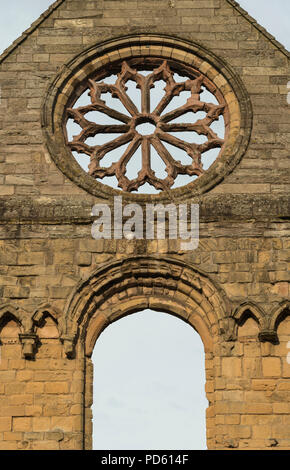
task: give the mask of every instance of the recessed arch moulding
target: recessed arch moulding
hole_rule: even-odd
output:
[[[215,353],[214,344],[218,347],[222,344],[236,342],[239,326],[243,325],[249,317],[253,318],[260,330],[256,341],[278,343],[277,328],[289,310],[289,304],[284,302],[274,308],[272,312],[265,312],[262,307],[251,302],[245,302],[236,306],[229,301],[225,293],[208,275],[189,263],[165,256],[146,256],[140,255],[104,264],[96,269],[86,280],[80,282],[72,292],[67,302],[64,315],[59,319],[60,335],[68,356],[73,357],[76,343],[82,344],[86,356],[90,357],[97,339],[106,326],[124,316],[149,308],[175,315],[193,326],[201,337],[206,352]]]
[[[8,321],[13,320],[18,326],[23,347],[23,357],[30,360],[37,355],[38,345],[38,331],[45,323],[46,318],[50,317],[57,328],[59,338],[64,346],[65,355],[69,358],[75,358],[76,350],[90,358],[97,339],[106,326],[122,317],[148,308],[174,315],[191,325],[200,335],[206,352],[215,354],[226,343],[232,344],[238,337],[238,329],[251,317],[258,326],[257,341],[279,344],[277,331],[280,324],[289,314],[289,302],[285,301],[273,307],[271,311],[266,311],[259,305],[252,302],[243,302],[237,306],[229,301],[225,293],[208,275],[189,263],[165,256],[135,256],[103,264],[91,273],[86,280],[82,280],[73,290],[62,312],[50,304],[41,304],[32,314],[11,303],[2,305],[0,309],[0,331]]]
[[[136,256],[102,266],[89,276],[87,280],[80,283],[72,294],[67,304],[65,319],[63,326],[63,339],[67,341],[67,352],[73,351],[73,344],[78,340],[85,345],[85,354],[90,356],[98,336],[108,324],[126,315],[148,308],[166,312],[177,316],[192,325],[201,336],[206,352],[213,352],[214,338],[218,338],[221,331],[227,332],[229,339],[231,336],[225,322],[231,322],[229,315],[229,304],[222,290],[215,286],[207,276],[192,266],[181,261],[165,257]]]
[[[90,448],[92,432],[92,413],[91,408],[93,401],[92,387],[93,381],[93,368],[91,357],[95,343],[102,332],[109,324],[125,316],[148,308],[174,315],[191,325],[199,334],[204,344],[205,356],[206,384],[206,394],[209,404],[207,412],[209,416],[214,416],[214,357],[219,356],[222,342],[232,339],[229,333],[234,321],[229,318],[230,306],[222,290],[215,285],[205,274],[185,262],[167,257],[136,256],[107,264],[99,268],[77,286],[67,303],[62,336],[67,355],[72,358],[85,356],[85,388],[84,401],[85,405],[84,424],[86,448]],[[211,423],[209,419],[207,427],[209,449],[213,446],[211,442]]]

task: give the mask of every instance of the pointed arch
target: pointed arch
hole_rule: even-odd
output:
[[[49,329],[53,328],[53,336],[51,336],[52,332],[49,333],[49,337],[59,338],[61,334],[59,323],[59,317],[61,316],[61,312],[56,309],[49,304],[42,304],[34,313],[32,317],[33,325],[33,329],[39,337],[43,337],[44,332],[45,330],[47,335],[47,330],[46,326],[48,321],[50,324]]]
[[[53,307],[49,304],[41,304],[34,312],[32,318],[33,323],[34,327],[40,327],[43,323],[47,317],[51,317],[54,322],[58,327],[59,319],[60,315],[61,317],[61,312],[59,311],[54,307]]]
[[[253,318],[256,322],[259,328],[258,339],[262,342],[270,342],[274,344],[278,343],[277,333],[274,328],[271,327],[269,317],[264,311],[261,306],[259,306],[249,301],[241,304],[235,311],[233,315],[235,322],[235,337],[237,337],[238,329],[239,326],[243,325],[248,318]]]
[[[7,303],[0,306],[0,332],[7,322],[11,319],[15,321],[19,327],[21,332],[22,333],[23,333],[28,329],[29,329],[31,323],[29,319],[29,315],[25,312],[19,309],[20,308],[9,303]]]
[[[233,317],[235,321],[236,325],[236,331],[239,325],[243,325],[248,318],[250,317],[254,319],[258,325],[260,330],[263,330],[266,326],[266,317],[265,313],[261,307],[257,305],[252,302],[248,301],[249,302],[244,302],[238,306],[234,312]]]
[[[15,341],[18,337],[18,333],[23,332],[23,329],[20,316],[17,308],[10,304],[4,304],[0,309],[0,345],[3,345],[4,338],[7,336],[12,336]],[[9,331],[7,333],[7,326]]]
[[[274,308],[271,315],[270,325],[270,329],[274,330],[276,333],[280,323],[289,315],[290,315],[290,301],[283,301],[283,302],[279,304],[279,306]]]
[[[33,359],[37,348],[38,340],[37,336],[33,332],[33,324],[32,319],[30,314],[24,310],[10,304],[5,304],[0,307],[0,332],[1,330],[1,323],[5,324],[7,319],[12,319],[18,324],[20,329],[19,338],[22,346],[22,350],[23,358],[28,359]]]

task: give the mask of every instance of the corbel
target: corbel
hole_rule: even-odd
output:
[[[37,349],[37,346],[39,341],[38,336],[34,333],[21,333],[20,332],[19,337],[22,347],[22,354],[24,359],[30,359],[30,360],[35,358],[35,354]]]

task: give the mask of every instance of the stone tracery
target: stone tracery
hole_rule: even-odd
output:
[[[173,68],[166,59],[157,65],[154,60],[144,65],[152,71],[145,76],[132,67],[126,60],[122,62],[121,69],[114,84],[88,79],[89,94],[91,103],[85,106],[67,109],[67,117],[72,118],[81,128],[81,132],[68,143],[71,150],[90,156],[89,173],[92,177],[100,178],[116,176],[119,187],[126,191],[134,191],[147,182],[159,190],[167,190],[171,188],[178,174],[200,176],[204,171],[201,157],[203,153],[214,148],[222,148],[224,140],[219,137],[210,126],[215,121],[226,112],[226,103],[219,93],[219,105],[200,100],[203,88],[207,86],[209,81],[203,74],[191,69],[192,78],[184,77],[182,82],[175,81]],[[142,154],[142,167],[137,177],[131,180],[126,176],[126,166],[140,146]],[[167,178],[162,179],[158,178],[152,168],[151,159],[151,150],[152,146],[166,165]],[[157,80],[163,80],[166,84],[164,89],[165,93],[153,111],[150,111],[150,92]],[[85,115],[93,111],[98,111],[122,123],[120,124],[98,124],[87,119]],[[126,83],[130,80],[136,82],[137,87],[141,92],[141,111],[133,102],[127,92]],[[192,160],[191,164],[186,165],[175,159],[167,149],[164,142],[183,150]],[[120,159],[107,167],[102,166],[102,160],[107,153],[124,145],[128,144],[126,151],[120,153]],[[101,99],[103,94],[108,92],[114,98],[118,98],[130,115],[124,114],[109,106]],[[115,134],[122,134],[102,145],[89,146],[86,142],[88,138],[101,134]],[[183,91],[190,92],[190,96],[185,104],[163,114],[168,104]],[[206,116],[202,119],[195,120],[191,123],[172,123],[171,121],[189,112],[196,113],[201,111],[205,112]],[[202,135],[206,137],[206,141],[201,144],[187,142],[181,138],[174,137],[171,133],[181,133],[190,132],[196,135]],[[149,123],[155,126],[155,131],[148,135],[143,135],[137,131],[139,124]]]

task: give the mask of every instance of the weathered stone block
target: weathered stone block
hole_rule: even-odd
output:
[[[11,429],[12,419],[9,415],[8,417],[0,417],[0,432],[6,431],[10,431]]]
[[[20,417],[13,417],[13,431],[17,431],[26,432],[32,431],[32,418],[30,417],[18,416]],[[23,409],[23,413],[24,415],[24,411]]]
[[[267,358],[262,358],[262,368],[264,377],[281,377],[281,360],[280,358],[272,357],[265,357]]]

